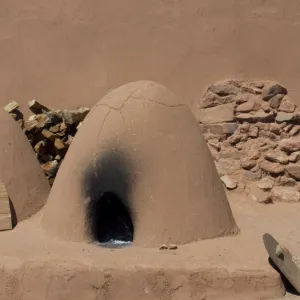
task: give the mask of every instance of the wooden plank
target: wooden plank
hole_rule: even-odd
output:
[[[265,247],[271,259],[276,266],[281,272],[288,280],[296,290],[300,294],[300,270],[293,260],[293,257],[289,250],[284,247],[281,247],[279,243],[269,234],[265,233],[263,236]]]
[[[0,181],[0,231],[7,230],[11,230],[12,228],[12,224],[10,206],[9,199],[5,185]]]

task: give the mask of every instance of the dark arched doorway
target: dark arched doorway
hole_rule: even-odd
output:
[[[91,225],[91,232],[93,240],[103,246],[108,247],[116,248],[124,246],[130,244],[133,240],[134,232],[134,228],[129,209],[123,204],[121,199],[113,192],[105,192],[101,197],[90,209],[91,219],[90,217]]]

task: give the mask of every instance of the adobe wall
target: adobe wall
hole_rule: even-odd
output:
[[[7,191],[11,204],[11,215],[13,226],[18,222],[31,217],[43,207],[48,197],[50,191],[50,187],[45,177],[33,151],[26,137],[18,125],[4,110],[0,111],[0,138],[1,142],[0,147],[0,179]]]
[[[251,79],[255,78],[279,81],[288,88],[293,99],[297,100],[300,92],[297,86],[300,69],[300,61],[295,59],[298,55],[300,48],[299,36],[300,28],[299,18],[300,2],[295,0],[286,1],[278,0],[211,0],[167,1],[113,0],[107,1],[85,0],[32,0],[24,2],[3,0],[0,4],[0,82],[1,106],[12,100],[16,100],[23,105],[33,98],[56,107],[71,108],[78,105],[91,107],[110,89],[131,81],[142,80],[153,80],[167,86],[189,104],[202,93],[207,85],[217,80],[230,77]]]

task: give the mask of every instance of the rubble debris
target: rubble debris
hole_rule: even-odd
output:
[[[273,185],[272,181],[268,178],[263,178],[265,179],[260,180],[257,184],[258,187],[264,191],[268,191],[272,189]]]
[[[268,192],[262,189],[255,184],[253,183],[249,183],[246,189],[246,191],[249,195],[251,199],[258,203],[268,204],[271,203],[271,200],[269,196]]]
[[[270,196],[273,202],[299,202],[300,200],[300,194],[297,188],[295,187],[287,187],[275,186],[271,191]]]
[[[294,162],[295,163],[299,161],[300,159],[300,151],[296,151],[298,152],[294,152],[290,154],[289,159],[290,162]]]
[[[174,250],[178,249],[178,246],[174,244],[164,244],[160,246],[159,250]]]
[[[89,108],[77,108],[79,109],[68,111],[70,110],[64,110],[62,114],[63,114],[63,117],[65,124],[71,126],[69,125],[77,124],[77,125],[84,120],[84,119],[90,110]]]
[[[54,142],[54,145],[57,150],[62,150],[66,148],[66,146],[60,138],[56,138]]]
[[[54,160],[52,161],[46,162],[46,163],[42,165],[43,170],[45,174],[49,176],[51,178],[55,177],[56,174],[58,170],[59,165],[58,161]]]
[[[294,178],[294,179],[299,181],[300,179],[300,164],[296,164],[298,163],[294,164],[289,164],[286,168],[287,173],[293,178]]]
[[[35,152],[39,155],[43,155],[45,152],[46,142],[43,140],[40,141],[33,147]]]
[[[62,162],[75,135],[82,124],[84,119],[90,110],[89,108],[78,108],[74,110],[56,110],[45,106],[36,100],[31,100],[28,103],[30,109],[34,114],[30,116],[27,120],[24,120],[23,114],[19,111],[19,107],[18,103],[14,101],[5,106],[5,110],[17,121],[31,144],[36,154],[44,173],[48,179],[49,184],[52,186],[53,183],[58,170]]]
[[[285,88],[280,85],[276,83],[270,83],[263,88],[262,93],[262,98],[264,101],[268,101],[269,100],[273,97],[279,94],[286,95],[287,93],[287,92],[286,88]]]
[[[17,123],[22,127],[24,126],[23,114],[21,113],[19,109],[19,104],[15,101],[13,101],[9,103],[4,107],[4,110],[10,114]]]
[[[178,246],[174,244],[169,244],[168,247],[169,250],[174,250],[178,249]]]
[[[167,250],[168,248],[169,247],[165,244],[164,244],[160,246],[159,250]]]
[[[296,107],[295,104],[288,95],[285,95],[282,99],[282,100],[279,107],[278,106],[278,110],[284,112],[288,113],[292,113],[294,112]]]
[[[237,95],[239,91],[238,89],[235,85],[228,83],[225,81],[223,82],[218,82],[214,84],[209,87],[209,90],[221,97],[231,95]]]
[[[289,158],[286,154],[281,151],[275,150],[271,151],[270,151],[266,153],[265,154],[265,159],[271,162],[276,162],[284,165],[288,164],[289,160]]]
[[[28,102],[29,108],[34,114],[42,114],[49,111],[51,110],[45,106],[41,104],[37,101],[36,100],[32,100]]]
[[[223,182],[227,189],[231,190],[236,188],[237,187],[237,183],[232,180],[228,175],[225,175],[221,177],[222,182]]]
[[[4,108],[5,111],[9,113],[13,113],[15,110],[19,108],[19,104],[15,101],[11,101],[13,102],[8,103]]]
[[[298,135],[298,136],[281,140],[279,143],[279,148],[284,151],[292,153],[291,152],[299,151],[300,149],[300,135]]]
[[[278,163],[273,163],[266,160],[265,160],[261,162],[259,166],[261,170],[265,172],[270,174],[277,175],[284,172],[285,168],[285,167]]]

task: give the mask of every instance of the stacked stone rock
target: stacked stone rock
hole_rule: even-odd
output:
[[[300,179],[300,110],[289,96],[286,88],[275,82],[266,81],[262,82],[252,81],[227,80],[218,82],[209,86],[203,97],[198,103],[197,118],[215,162],[220,176],[227,188],[232,189],[237,187],[249,189],[252,196],[259,202],[270,202],[281,201],[296,202],[300,201],[299,185]]]
[[[22,114],[19,110],[19,105],[15,102],[11,102],[4,108],[20,125],[26,135],[34,150],[44,172],[51,186],[52,185],[58,170],[79,127],[89,111],[89,108],[80,108],[73,110],[55,110],[47,107],[34,100],[29,102],[29,108],[34,114],[32,115],[25,121]]]

